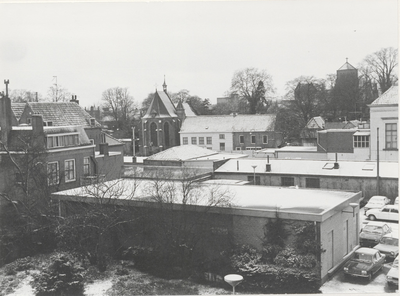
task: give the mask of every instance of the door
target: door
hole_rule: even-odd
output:
[[[334,234],[333,230],[329,232],[328,235],[327,240],[328,238],[327,245],[327,256],[328,270],[334,267]]]

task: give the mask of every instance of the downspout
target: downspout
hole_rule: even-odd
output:
[[[379,172],[380,174],[379,169],[379,128],[377,128],[377,195],[380,195],[380,179]]]

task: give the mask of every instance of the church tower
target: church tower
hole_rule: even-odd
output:
[[[341,66],[337,71],[336,83],[333,90],[334,98],[334,116],[333,120],[351,120],[356,119],[360,116],[358,114],[361,106],[359,100],[359,87],[358,70],[348,62],[348,60],[346,57],[346,63]]]

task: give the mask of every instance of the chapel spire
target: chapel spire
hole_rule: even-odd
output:
[[[164,77],[163,90],[166,94],[167,92],[167,85],[165,79],[165,74]]]

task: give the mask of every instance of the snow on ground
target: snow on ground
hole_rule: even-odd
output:
[[[87,296],[101,296],[106,295],[106,291],[112,287],[112,281],[110,280],[95,280],[94,282],[85,286],[85,290],[84,294]]]

